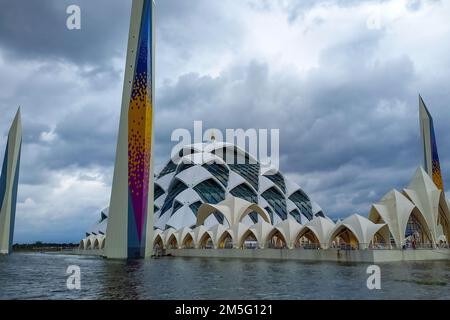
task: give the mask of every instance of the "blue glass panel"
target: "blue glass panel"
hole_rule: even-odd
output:
[[[191,209],[195,216],[197,216],[197,213],[199,208],[202,204],[201,200],[196,202],[190,205],[190,209]]]
[[[191,163],[185,163],[183,162],[179,164],[177,170],[176,169],[176,174],[177,174],[183,171],[188,169],[193,166],[195,165]]]
[[[227,187],[229,175],[229,171],[227,167],[221,164],[213,163],[209,164],[204,164],[203,167],[209,171],[224,187]]]
[[[297,209],[292,210],[289,214],[293,217],[294,217],[297,222],[300,223],[301,223],[301,218],[300,211]]]
[[[215,204],[224,200],[225,198],[225,192],[221,186],[216,182],[212,179],[208,179],[194,187],[194,190],[197,192],[204,202],[211,204]]]
[[[244,184],[241,184],[231,190],[230,192],[233,196],[241,198],[252,203],[258,203],[258,199],[257,195],[248,185]]]
[[[163,189],[158,185],[154,184],[154,200],[158,199],[161,196],[165,193]]]
[[[274,224],[273,213],[272,209],[269,207],[265,207],[265,209],[268,213],[269,214],[271,223]]]
[[[187,187],[184,183],[179,180],[175,180],[175,182],[173,182],[169,188],[169,191],[167,196],[164,202],[164,204],[161,211],[161,215],[165,213],[166,211],[172,207],[174,198],[179,194],[185,190],[187,189]]]
[[[282,175],[279,172],[273,175],[265,175],[265,177],[272,181],[276,185],[285,193],[286,193],[286,188],[284,179]]]
[[[175,201],[171,215],[171,216],[179,209],[184,205],[178,201]]]
[[[287,215],[286,202],[284,196],[274,187],[272,187],[264,192],[263,194],[262,192],[262,197],[269,203],[274,210],[277,215],[283,220],[287,219]]]
[[[292,194],[289,198],[292,202],[294,202],[300,211],[308,220],[312,220],[313,216],[311,203],[309,198],[302,190],[298,190]]]
[[[170,173],[175,172],[176,168],[177,170],[177,165],[172,161],[171,160],[161,172],[158,177],[159,178],[160,178]]]
[[[259,177],[260,165],[258,164],[233,164],[229,165],[229,166],[231,170],[232,170],[243,177],[247,182],[255,188],[255,190],[258,190],[259,182]]]

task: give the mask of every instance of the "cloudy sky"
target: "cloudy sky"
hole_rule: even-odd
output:
[[[161,168],[168,159],[171,149],[176,143],[169,140],[175,128],[193,129],[193,120],[203,120],[205,128],[280,128],[281,170],[296,182],[320,204],[330,217],[341,217],[356,212],[366,216],[371,205],[391,189],[405,186],[422,160],[419,136],[418,93],[422,94],[434,118],[445,185],[450,186],[450,27],[450,2],[433,0],[352,1],[224,0],[157,0],[157,38],[155,136],[156,141],[155,156],[156,167]],[[2,160],[8,129],[18,106],[22,107],[24,135],[16,225],[15,242],[46,241],[78,241],[109,201],[118,126],[131,0],[0,0],[0,156]],[[80,5],[82,12],[82,30],[70,32],[66,27],[66,7],[71,4]]]

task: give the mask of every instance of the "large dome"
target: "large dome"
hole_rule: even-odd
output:
[[[183,147],[173,155],[166,165],[155,178],[155,208],[154,222],[155,228],[163,230],[170,228],[178,229],[195,226],[197,211],[202,203],[216,204],[224,200],[227,196],[231,195],[257,204],[268,212],[273,225],[291,216],[301,224],[310,220],[315,216],[324,216],[322,211],[298,185],[289,180],[279,171],[264,174],[261,165],[255,158],[233,144],[219,142],[215,142],[189,145]],[[218,213],[209,217],[205,223],[206,227],[221,223],[226,223],[221,215]],[[255,212],[244,219],[244,223],[251,225],[257,222],[258,216]]]
[[[285,177],[281,172],[270,170],[266,173],[259,162],[249,154],[233,144],[215,142],[187,145],[177,150],[161,171],[154,178],[154,229],[166,230],[172,228],[177,230],[187,227],[191,228],[196,225],[198,208],[204,203],[216,204],[224,200],[229,196],[237,197],[258,205],[267,212],[273,225],[285,220],[290,216],[300,223],[305,223],[316,216],[325,217],[320,207],[296,184]],[[108,212],[107,208],[102,211],[100,220],[86,232],[86,236],[91,235],[104,235],[106,231]],[[209,216],[203,224],[207,227],[228,223],[218,211],[217,213]],[[252,225],[259,221],[256,212],[244,217],[243,224]]]

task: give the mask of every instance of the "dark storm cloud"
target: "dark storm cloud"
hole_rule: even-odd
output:
[[[366,215],[370,203],[378,201],[389,189],[405,187],[421,160],[418,113],[419,78],[411,59],[406,54],[383,60],[375,58],[379,41],[383,36],[382,30],[357,35],[350,40],[328,48],[322,52],[319,67],[310,71],[305,80],[287,71],[282,74],[273,73],[266,63],[253,62],[247,65],[238,65],[224,72],[217,78],[188,74],[180,77],[176,83],[162,87],[158,104],[160,112],[157,131],[169,136],[171,130],[180,126],[190,129],[194,120],[205,119],[205,127],[232,128],[280,128],[282,161],[280,170],[306,177],[299,180],[304,183],[304,190],[318,196],[325,210],[332,215],[345,216],[355,209]],[[443,114],[435,104],[434,112],[449,120],[448,114]],[[320,176],[320,183],[315,185],[307,181]],[[344,195],[350,197],[348,204],[339,203]],[[177,109],[178,119],[173,122],[172,111]],[[430,88],[428,94],[433,95],[438,92]],[[445,135],[444,128],[436,131]]]
[[[111,58],[118,55],[122,56],[126,47],[127,34],[129,23],[130,1],[88,0],[45,0],[39,1],[17,0],[13,1],[7,0],[0,0],[0,45],[8,54],[8,59],[62,59],[81,64],[95,64],[101,66]],[[79,5],[82,12],[82,29],[78,31],[69,31],[66,26],[67,15],[66,8],[71,4]]]

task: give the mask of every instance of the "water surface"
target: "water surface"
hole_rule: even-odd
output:
[[[381,271],[381,290],[369,290],[366,285],[368,275],[365,271],[369,265],[364,263],[353,264],[265,260],[179,258],[171,257],[133,261],[112,261],[94,257],[53,254],[29,253],[17,253],[10,256],[0,256],[0,299],[246,299],[446,299],[450,299],[450,261],[422,262],[400,262],[379,264]],[[67,277],[66,270],[69,265],[78,265],[81,269],[81,290],[68,290],[66,284]]]

